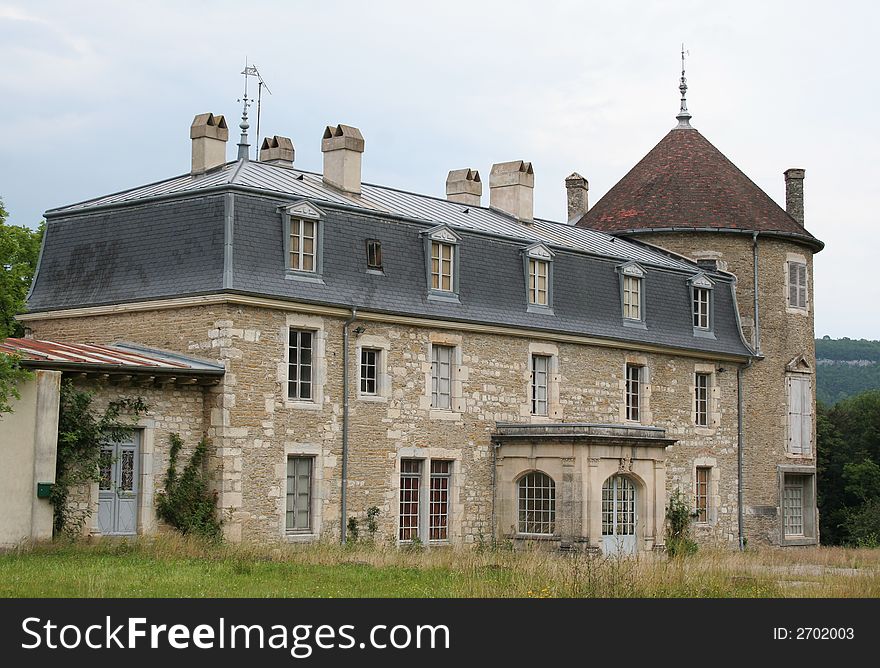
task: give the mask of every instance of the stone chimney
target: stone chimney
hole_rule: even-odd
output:
[[[221,115],[215,116],[210,113],[196,115],[192,123],[190,132],[192,143],[192,157],[191,174],[195,175],[204,173],[226,164],[226,144],[229,134],[225,118]]]
[[[260,162],[264,162],[289,167],[293,165],[295,154],[295,150],[290,137],[276,136],[264,138],[260,149],[259,158]]]
[[[786,196],[786,211],[790,215],[802,226],[804,225],[804,196],[803,183],[805,176],[805,170],[798,168],[792,168],[784,171]]]
[[[490,205],[513,216],[521,221],[533,221],[533,203],[534,173],[531,163],[520,160],[507,162],[494,164],[491,169],[490,176]]]
[[[322,143],[322,151],[324,156],[323,181],[330,185],[350,193],[357,194],[361,193],[361,160],[365,144],[362,134],[357,128],[341,124],[337,126],[327,126],[324,132]]]
[[[481,179],[478,171],[468,168],[464,169],[451,170],[448,175],[446,182],[446,190],[447,200],[473,206],[481,206],[482,184]]]
[[[565,179],[565,183],[567,194],[567,199],[568,223],[574,225],[588,210],[588,195],[589,185],[587,180],[575,171]]]

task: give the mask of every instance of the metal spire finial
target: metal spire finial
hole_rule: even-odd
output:
[[[680,109],[679,113],[676,117],[679,122],[677,128],[691,128],[690,119],[692,117],[687,108],[686,96],[687,88],[687,83],[685,75],[685,57],[688,53],[682,43],[681,57],[682,65],[682,69],[679,88],[681,95]]]
[[[248,130],[250,126],[247,119],[248,115],[248,108],[250,105],[250,101],[248,97],[248,75],[247,58],[246,60],[245,69],[242,73],[244,76],[244,96],[237,101],[243,102],[243,107],[242,120],[239,126],[241,130],[241,134],[240,141],[238,145],[238,160],[249,160],[249,155]]]

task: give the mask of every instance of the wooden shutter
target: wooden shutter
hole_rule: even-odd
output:
[[[801,399],[801,453],[809,456],[812,452],[812,439],[813,431],[812,427],[813,407],[811,382],[809,377],[800,377]]]
[[[807,268],[805,264],[799,264],[794,266],[796,266],[798,270],[798,300],[797,305],[800,307],[806,308],[807,302],[807,277],[806,270]]]
[[[789,306],[796,307],[798,304],[797,300],[798,296],[797,279],[798,277],[797,266],[794,262],[789,262],[788,268]]]
[[[788,427],[789,436],[788,451],[792,454],[801,454],[803,447],[803,411],[802,407],[803,393],[801,387],[801,378],[792,376],[788,378],[788,410],[789,414]]]

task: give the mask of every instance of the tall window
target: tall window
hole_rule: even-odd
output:
[[[625,373],[626,377],[625,384],[625,411],[627,420],[638,421],[641,419],[641,385],[642,367],[634,364],[627,364]]]
[[[450,499],[452,468],[452,462],[448,460],[432,460],[402,459],[401,463],[399,521],[399,541],[421,540],[436,541],[449,541],[450,511]],[[422,478],[426,469],[428,473],[427,492],[427,505],[422,504]]]
[[[453,357],[453,346],[432,345],[431,407],[441,409],[451,410],[452,361]]]
[[[549,305],[549,263],[542,260],[528,259],[529,271],[529,290],[528,295],[530,304],[545,306]]]
[[[625,319],[641,320],[641,285],[642,279],[632,276],[625,275],[623,278],[623,314]]]
[[[453,264],[454,248],[453,244],[448,244],[437,241],[431,241],[432,262],[431,269],[432,289],[436,290],[452,292],[454,288],[453,275],[454,262]]]
[[[813,422],[813,401],[811,379],[809,375],[790,375],[787,380],[788,388],[788,419],[789,445],[788,450],[789,454],[810,456],[812,452]]]
[[[288,531],[301,531],[305,532],[311,530],[311,504],[312,470],[313,457],[294,456],[287,459],[287,467],[286,514],[285,526]]]
[[[710,330],[710,290],[706,288],[693,287],[693,328]]]
[[[316,272],[315,254],[316,250],[317,221],[290,218],[290,268],[297,271],[310,272]]]
[[[807,308],[807,268],[806,264],[798,262],[788,262],[788,306],[796,308]]]
[[[372,348],[363,348],[361,351],[360,374],[360,393],[366,395],[378,395],[378,377],[379,359],[381,354],[380,350]]]
[[[314,332],[305,330],[289,329],[288,385],[288,398],[297,401],[313,401],[312,391],[313,377],[313,352]]]
[[[550,356],[544,355],[531,355],[532,364],[531,379],[531,413],[535,415],[548,415],[548,384],[550,364]]]
[[[555,482],[546,474],[539,471],[533,471],[523,476],[518,482],[518,532],[525,534],[552,535],[555,531]]]
[[[709,393],[711,374],[699,372],[695,374],[695,422],[696,426],[705,427],[709,425]]]
[[[383,269],[381,241],[374,239],[367,239],[366,242],[367,266],[368,269],[376,271],[382,271]]]
[[[452,462],[447,460],[432,460],[430,466],[430,502],[428,524],[429,540],[436,541],[448,540],[449,522],[449,498]]]
[[[404,459],[401,462],[400,485],[399,528],[399,540],[404,541],[410,541],[419,537],[420,520],[420,493],[422,465],[422,460]]]
[[[808,477],[800,475],[786,475],[784,479],[783,504],[783,518],[784,532],[786,536],[801,536],[805,535],[804,526],[804,487]]]
[[[708,522],[709,499],[709,484],[711,467],[696,467],[695,472],[695,509],[696,521],[704,523]]]

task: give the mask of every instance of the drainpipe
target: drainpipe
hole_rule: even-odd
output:
[[[746,364],[737,366],[737,387],[738,409],[737,434],[737,462],[738,472],[737,481],[738,503],[738,532],[739,548],[742,552],[745,547],[744,512],[744,486],[743,482],[744,464],[744,438],[743,415],[744,408],[743,391],[743,372],[752,365],[754,359],[750,358]]]
[[[754,314],[755,340],[755,346],[756,352],[760,357],[761,353],[761,344],[758,299],[758,280],[759,276],[758,263],[758,246],[757,242],[758,232],[753,232],[753,294],[754,302],[753,306]]]
[[[349,381],[348,377],[349,363],[349,327],[357,318],[357,308],[351,308],[351,315],[343,324],[343,415],[342,438],[342,461],[341,484],[341,542],[344,546],[347,541],[347,525],[346,521],[347,515],[348,452],[349,424]]]
[[[491,484],[492,495],[491,518],[492,543],[493,547],[496,545],[497,538],[496,515],[497,476],[497,453],[500,443],[492,440],[492,448],[493,452]]]

